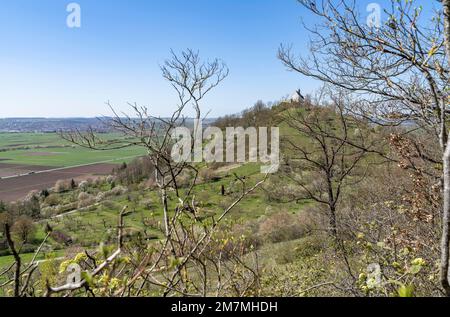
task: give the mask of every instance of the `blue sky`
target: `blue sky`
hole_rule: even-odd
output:
[[[306,92],[312,91],[318,84],[297,74],[287,72],[276,58],[277,49],[281,43],[293,43],[299,52],[306,52],[307,35],[300,22],[302,17],[308,24],[314,22],[309,14],[294,0],[75,0],[81,5],[82,28],[70,30],[66,25],[68,0],[1,0],[0,12],[0,117],[64,117],[75,116],[90,117],[110,114],[104,103],[109,100],[120,110],[127,110],[126,102],[134,102],[148,106],[156,115],[168,115],[175,104],[174,95],[170,87],[161,77],[159,66],[169,54],[170,48],[177,51],[187,48],[198,49],[203,57],[219,57],[227,63],[231,72],[224,84],[215,90],[205,101],[204,111],[211,110],[212,117],[241,111],[258,100],[271,101],[279,99],[300,87]],[[363,0],[362,4],[372,2]]]

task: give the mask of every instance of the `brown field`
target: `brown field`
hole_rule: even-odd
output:
[[[36,166],[20,164],[16,164],[2,163],[0,161],[0,178],[2,177],[6,177],[20,175],[25,175],[32,172],[44,171],[45,170],[53,169],[56,167],[40,166]]]
[[[62,170],[53,171],[36,174],[27,175],[13,178],[0,179],[0,200],[7,202],[18,200],[25,197],[30,191],[37,190],[41,190],[53,187],[58,180],[74,179],[79,181],[86,178],[110,174],[116,165],[112,164],[96,164],[94,165],[90,165],[79,167],[69,168]]]

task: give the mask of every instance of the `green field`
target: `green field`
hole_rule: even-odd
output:
[[[137,156],[145,154],[145,151],[139,147],[131,147],[117,150],[97,151],[73,145],[62,139],[55,133],[0,133],[0,161],[4,163],[17,164],[37,165],[57,167],[65,167],[111,161],[111,162],[128,161]],[[106,139],[114,137],[114,134],[101,136]]]

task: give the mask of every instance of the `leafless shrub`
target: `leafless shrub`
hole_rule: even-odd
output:
[[[262,220],[259,226],[259,233],[263,239],[267,240],[271,242],[275,243],[294,240],[303,237],[308,233],[310,224],[304,221],[306,219],[301,220],[298,215],[294,215],[287,211],[282,211],[271,215]]]
[[[60,193],[65,192],[71,189],[71,182],[68,180],[58,180],[55,185],[54,189],[56,193]]]

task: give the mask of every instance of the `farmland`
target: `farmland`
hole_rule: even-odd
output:
[[[76,146],[64,141],[56,133],[0,133],[0,200],[9,201],[15,200],[25,196],[31,190],[41,190],[53,186],[58,179],[80,179],[89,176],[106,175],[110,173],[115,165],[123,162],[127,162],[138,156],[142,155],[143,151],[139,148],[135,147],[114,150],[96,151]],[[105,135],[105,138],[111,138],[115,135]]]
[[[134,157],[144,154],[141,148],[135,147],[114,150],[98,151],[83,148],[70,144],[62,139],[55,133],[51,133],[47,134],[43,133],[0,133],[0,160],[2,163],[13,164],[36,165],[58,167],[66,167],[110,161],[113,162],[120,162],[124,160],[129,160]],[[115,137],[111,133],[103,136],[106,139]]]
[[[110,174],[115,166],[114,164],[103,164],[99,163],[99,164],[88,165],[76,167],[53,170],[41,172],[37,172],[32,174],[15,177],[11,177],[3,179],[0,179],[0,199],[7,202],[17,200],[25,196],[29,192],[35,190],[43,190],[54,186],[57,181],[67,179],[82,180],[88,177],[92,177]]]

